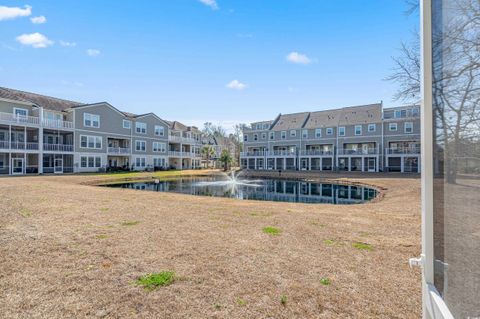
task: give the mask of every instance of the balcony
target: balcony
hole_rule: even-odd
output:
[[[20,150],[28,150],[26,151],[33,150],[38,150],[39,148],[39,144],[37,143],[23,142],[16,142],[0,141],[0,149]]]
[[[0,122],[5,122],[10,124],[29,125],[39,125],[40,121],[38,117],[26,116],[22,116],[11,113],[8,113],[0,112]]]
[[[386,148],[386,154],[389,155],[397,154],[400,155],[406,155],[410,154],[415,155],[419,155],[421,152],[420,148],[410,148],[406,147],[408,148]]]
[[[187,144],[196,144],[201,142],[192,138],[184,137],[173,135],[169,135],[168,140],[171,142]]]
[[[168,154],[169,156],[174,157],[183,157],[183,152],[177,151],[169,151]]]
[[[241,157],[261,157],[267,155],[267,152],[265,151],[248,151],[246,152],[241,152]]]
[[[72,152],[74,151],[74,147],[73,145],[59,144],[52,144],[44,143],[43,146],[43,150],[46,152]]]
[[[366,149],[360,148],[362,149],[339,149],[337,154],[340,155],[377,155],[379,154],[377,149],[375,148],[370,148]]]
[[[130,148],[114,147],[109,147],[107,148],[107,152],[108,154],[123,155],[128,155],[131,153],[131,149]]]
[[[270,151],[268,155],[273,156],[296,156],[296,151],[290,150],[273,150],[275,151]]]
[[[333,150],[304,150],[300,151],[300,153],[301,156],[333,156]]]
[[[44,119],[42,122],[43,127],[47,128],[60,129],[72,129],[75,127],[74,126],[73,122],[60,120]]]

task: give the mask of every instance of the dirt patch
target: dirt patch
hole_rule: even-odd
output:
[[[79,317],[132,318],[413,318],[421,316],[420,271],[408,268],[408,258],[420,254],[420,182],[418,178],[355,177],[351,180],[384,190],[382,201],[356,205],[309,204],[248,201],[90,186],[85,184],[107,180],[108,176],[72,175],[0,179],[1,204],[0,214],[0,312],[4,318],[56,318]],[[148,292],[134,283],[138,278],[165,270],[174,271],[177,279],[171,284]],[[267,226],[282,230],[276,237],[262,231]],[[355,242],[369,245],[374,249],[359,249],[354,247]],[[136,222],[123,227],[125,221]]]

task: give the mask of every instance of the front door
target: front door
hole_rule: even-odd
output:
[[[61,158],[58,158],[54,159],[54,172],[55,174],[59,174],[63,173],[63,159]]]
[[[24,159],[22,158],[12,158],[12,175],[19,175],[24,173]]]
[[[368,158],[367,166],[368,172],[375,172],[376,170],[376,159],[374,158]]]

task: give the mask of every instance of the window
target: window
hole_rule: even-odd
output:
[[[144,141],[137,140],[136,143],[136,151],[140,151],[145,152],[146,150],[146,142]]]
[[[86,113],[84,113],[84,126],[87,127],[99,128],[100,126],[100,117],[101,116],[92,114]]]
[[[266,133],[262,133],[261,137],[263,141],[264,140],[266,139]]]
[[[146,166],[146,159],[144,158],[136,158],[135,162],[135,166],[141,168]]]
[[[166,152],[166,145],[165,143],[157,142],[153,142],[153,152]]]
[[[345,127],[339,127],[338,130],[338,135],[341,136],[345,136]]]
[[[333,128],[327,128],[326,130],[326,134],[329,135],[333,135]]]
[[[404,132],[407,133],[413,133],[413,122],[405,122],[404,125]]]
[[[258,141],[258,134],[254,134],[253,136],[253,140],[256,141]]]
[[[288,132],[284,131],[281,131],[281,139],[286,139],[286,133]]]
[[[244,134],[243,139],[244,137],[244,142],[247,142],[248,140],[248,135],[246,134]]]
[[[82,156],[81,158],[81,162],[80,166],[83,168],[100,168],[101,166],[101,157],[99,156]]]
[[[164,127],[162,126],[155,126],[154,131],[155,135],[158,136],[164,136]]]
[[[274,140],[275,136],[275,132],[269,132],[269,138],[270,140]]]
[[[136,122],[136,133],[142,134],[146,134],[146,131],[147,127],[146,123],[138,122]]]
[[[0,141],[5,141],[6,139],[6,132],[2,131],[0,131]]]
[[[397,131],[397,123],[389,123],[389,131]]]
[[[256,127],[257,130],[261,130],[262,128],[262,124],[257,124]]]
[[[48,111],[44,111],[44,118],[47,120],[54,121],[63,120],[63,118],[62,114],[59,114],[54,112]]]
[[[165,167],[165,164],[166,162],[164,158],[154,158],[154,167]]]
[[[296,130],[291,130],[290,133],[291,138],[292,137],[296,137]]]
[[[123,120],[123,128],[126,129],[131,129],[131,121],[127,120]]]
[[[376,124],[369,124],[368,127],[368,132],[375,132],[376,130]]]
[[[412,110],[412,116],[416,117],[419,116],[419,109],[418,107],[414,107]]]
[[[308,130],[302,130],[302,138],[306,138],[304,139],[308,138]]]
[[[18,108],[14,108],[14,113],[16,117],[21,118],[26,118],[28,115],[28,110],[26,109]]]
[[[268,130],[269,126],[269,124],[267,123],[263,125],[263,129],[266,130]]]
[[[362,125],[355,125],[355,135],[362,135]]]
[[[316,138],[320,138],[322,136],[321,132],[322,134],[322,130],[320,128],[316,128],[318,129],[315,129],[315,136]],[[328,134],[328,130],[327,128],[327,132]]]
[[[80,147],[83,148],[98,149],[102,149],[102,137],[100,136],[91,136],[81,135],[80,138]]]

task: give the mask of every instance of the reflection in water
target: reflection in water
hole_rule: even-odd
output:
[[[480,0],[432,0],[433,23],[432,25],[433,73],[434,169],[434,227],[435,285],[456,318],[480,317],[480,201],[479,194],[480,186]]]
[[[170,192],[204,196],[227,197],[232,198],[252,200],[277,201],[311,203],[350,204],[359,204],[371,200],[377,196],[377,192],[375,189],[359,186],[296,181],[272,179],[252,180],[239,180],[234,182],[231,180],[226,180],[220,177],[199,177],[197,178],[183,178],[155,183],[156,182],[142,182],[107,185],[110,187],[116,187],[164,192]]]

